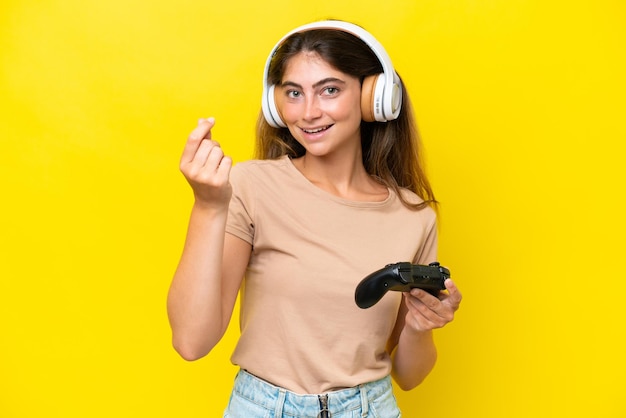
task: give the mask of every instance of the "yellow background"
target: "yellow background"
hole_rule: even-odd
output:
[[[226,403],[235,370],[227,361],[237,336],[236,318],[223,342],[204,360],[186,364],[171,349],[164,300],[182,245],[192,194],[178,170],[178,159],[187,135],[199,117],[216,116],[215,137],[238,162],[251,157],[254,123],[260,103],[262,68],[272,44],[293,26],[332,16],[362,24],[385,45],[412,95],[427,154],[428,170],[442,206],[440,260],[450,267],[465,299],[455,322],[436,333],[440,352],[438,365],[423,386],[398,396],[406,417],[626,417],[623,395],[626,372],[624,333],[624,200],[626,6],[620,1],[469,0],[249,1],[216,2],[189,0],[170,2],[48,0],[34,1],[4,0],[0,8],[0,239],[0,417],[218,417]]]

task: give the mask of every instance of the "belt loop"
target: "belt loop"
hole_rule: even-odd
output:
[[[367,394],[367,389],[363,386],[365,385],[359,385],[360,396],[361,398],[361,403],[362,417],[367,417],[369,412],[369,404]]]
[[[276,406],[274,416],[277,418],[279,418],[283,416],[283,408],[285,401],[286,394],[286,390],[283,388],[279,388],[279,391],[278,396],[276,402]]]

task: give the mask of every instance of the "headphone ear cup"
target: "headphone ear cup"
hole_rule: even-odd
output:
[[[287,127],[283,121],[278,108],[275,97],[275,85],[268,86],[266,101],[267,105],[267,109],[263,109],[264,111],[265,118],[272,127],[279,128]]]
[[[361,105],[362,119],[367,122],[386,122],[387,120],[384,113],[383,95],[385,87],[385,77],[383,73],[365,77],[362,83],[361,92]]]
[[[368,122],[375,122],[374,107],[374,100],[375,88],[378,76],[379,75],[373,75],[365,77],[362,83],[361,90],[361,108],[362,120]]]

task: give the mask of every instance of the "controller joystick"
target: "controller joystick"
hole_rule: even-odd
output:
[[[370,274],[359,283],[355,291],[355,302],[360,308],[365,309],[374,305],[389,291],[395,291],[406,292],[413,288],[420,288],[433,295],[437,296],[441,290],[445,290],[444,281],[451,276],[448,269],[435,262],[425,265],[414,264],[407,262],[400,262],[393,264],[388,264],[383,268]]]

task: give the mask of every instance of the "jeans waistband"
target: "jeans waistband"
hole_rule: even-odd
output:
[[[297,416],[302,411],[315,409],[319,410],[320,399],[318,394],[298,394],[274,385],[255,376],[244,370],[240,370],[237,375],[233,390],[241,396],[259,405],[271,410],[280,409],[283,413]],[[361,409],[367,411],[369,402],[374,400],[392,390],[391,379],[389,375],[384,378],[354,387],[326,393],[321,395],[327,395],[327,401],[328,409],[331,415],[346,411]]]

